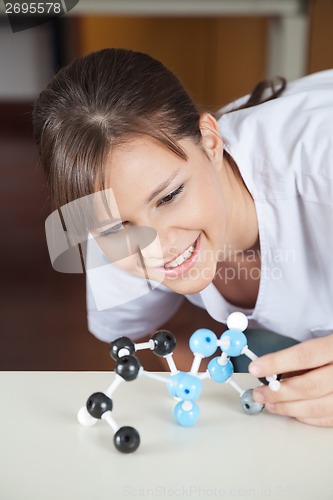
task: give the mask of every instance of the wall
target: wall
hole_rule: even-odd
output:
[[[268,24],[267,19],[258,17],[182,18],[114,17],[94,16],[80,18],[77,25],[78,47],[77,56],[106,47],[121,47],[144,51],[159,59],[176,72],[199,104],[215,108],[231,101],[235,98],[246,93],[261,79],[265,77],[267,49],[266,45]],[[307,73],[333,67],[333,0],[309,0],[309,34]]]
[[[32,29],[12,34],[7,18],[2,18],[0,25],[0,101],[32,101],[38,93],[47,83],[52,73],[52,43],[50,30],[48,24],[37,27]]]
[[[205,18],[182,18],[100,17],[81,17],[78,27],[80,55],[106,47],[122,47],[146,52],[160,60],[176,73],[197,101],[203,105],[218,105],[223,104],[242,94],[264,77],[266,53],[265,45],[266,35],[266,21],[262,18],[223,18],[219,19]]]
[[[333,0],[313,0],[310,3],[310,17],[311,21],[310,25],[309,40],[308,73],[312,73],[324,69],[333,68]]]
[[[85,17],[66,16],[67,20],[71,19],[71,38],[67,33],[63,40],[64,49],[69,59],[108,46],[123,47],[146,51],[158,58],[177,73],[198,102],[204,106],[220,106],[249,91],[254,84],[265,76],[267,20],[263,18],[182,18],[112,17],[91,16]],[[53,57],[52,32],[49,23],[30,30],[12,34],[7,18],[0,18],[0,100],[31,101],[45,85],[52,74]],[[333,66],[333,0],[309,0],[310,23],[307,74]]]

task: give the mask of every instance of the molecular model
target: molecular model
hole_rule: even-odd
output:
[[[174,416],[179,424],[186,427],[195,425],[200,412],[197,402],[202,389],[202,380],[208,378],[218,383],[228,382],[239,394],[241,407],[246,414],[259,414],[265,405],[255,402],[252,396],[252,389],[244,390],[233,380],[234,368],[230,358],[244,354],[252,361],[258,357],[248,348],[247,339],[244,333],[248,325],[247,317],[243,313],[235,312],[228,317],[227,324],[228,329],[218,338],[211,330],[203,328],[196,330],[190,337],[189,346],[194,356],[190,372],[182,372],[178,370],[173,359],[173,351],[176,345],[176,340],[170,332],[163,330],[157,331],[148,342],[134,344],[128,337],[121,337],[110,343],[110,356],[116,361],[115,370],[115,378],[106,391],[93,393],[88,399],[85,407],[81,408],[78,413],[78,421],[85,426],[92,426],[100,419],[105,420],[110,426],[114,432],[114,444],[118,451],[125,453],[132,453],[139,447],[140,437],[138,432],[135,428],[128,426],[119,427],[112,415],[113,402],[111,398],[118,387],[121,383],[135,380],[139,376],[146,376],[166,384],[170,394],[178,401],[174,408]],[[165,358],[170,370],[170,374],[163,376],[144,370],[139,360],[134,353],[143,349],[151,349],[154,354]],[[272,391],[279,391],[280,383],[276,374],[264,379],[259,379],[264,383],[268,384]],[[219,348],[222,353],[211,359],[205,372],[199,372],[200,364],[203,358],[212,356]]]

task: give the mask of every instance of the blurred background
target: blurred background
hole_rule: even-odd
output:
[[[34,28],[13,33],[3,9],[0,16],[0,204],[1,229],[0,350],[0,370],[112,370],[107,346],[93,337],[87,330],[85,299],[85,279],[83,275],[57,273],[51,268],[45,238],[44,223],[51,210],[47,190],[32,138],[31,113],[34,100],[57,70],[77,57],[105,47],[123,47],[146,52],[159,59],[177,74],[200,106],[212,111],[248,92],[261,79],[279,74],[289,79],[333,67],[333,0],[221,0],[193,1],[155,0],[155,8],[150,1],[136,2],[135,11],[133,1],[81,0],[70,13]],[[181,332],[188,336],[195,328],[206,327],[221,331],[221,325],[217,325],[205,312],[186,303],[173,319],[165,326],[176,333]],[[149,353],[146,369],[161,369],[157,359]]]

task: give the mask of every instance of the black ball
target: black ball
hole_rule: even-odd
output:
[[[137,450],[140,444],[140,436],[138,432],[135,428],[128,426],[124,426],[117,430],[114,436],[114,443],[117,450],[123,453],[131,453]]]
[[[154,347],[153,351],[156,355],[161,356],[165,356],[173,352],[176,345],[176,340],[173,334],[166,330],[159,330],[153,335],[152,339],[154,342]]]
[[[86,403],[86,407],[90,415],[97,419],[101,419],[102,415],[107,411],[112,411],[113,404],[111,399],[102,392],[96,392],[90,396]]]
[[[115,368],[115,372],[120,376],[126,381],[131,381],[136,379],[138,375],[141,365],[138,359],[134,356],[130,355],[126,355],[118,359]]]
[[[265,377],[261,377],[263,378],[259,378],[258,380],[265,385],[268,385],[269,383],[266,379]],[[278,374],[277,376],[277,380],[280,381],[282,377],[282,375]]]
[[[112,359],[116,361],[119,359],[119,354],[118,354],[121,349],[126,349],[128,350],[128,354],[133,354],[135,351],[135,346],[133,342],[129,338],[124,336],[125,337],[121,337],[110,343],[109,348],[109,353]]]

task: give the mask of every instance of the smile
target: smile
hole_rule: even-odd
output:
[[[174,260],[164,265],[165,270],[166,269],[173,268],[177,267],[182,264],[190,258],[193,253],[195,249],[195,244],[193,244]]]
[[[200,239],[200,235],[191,246],[187,248],[184,252],[175,259],[166,263],[163,265],[156,268],[155,269],[163,272],[165,277],[175,278],[181,275],[191,269],[194,264],[198,261],[199,255]]]

